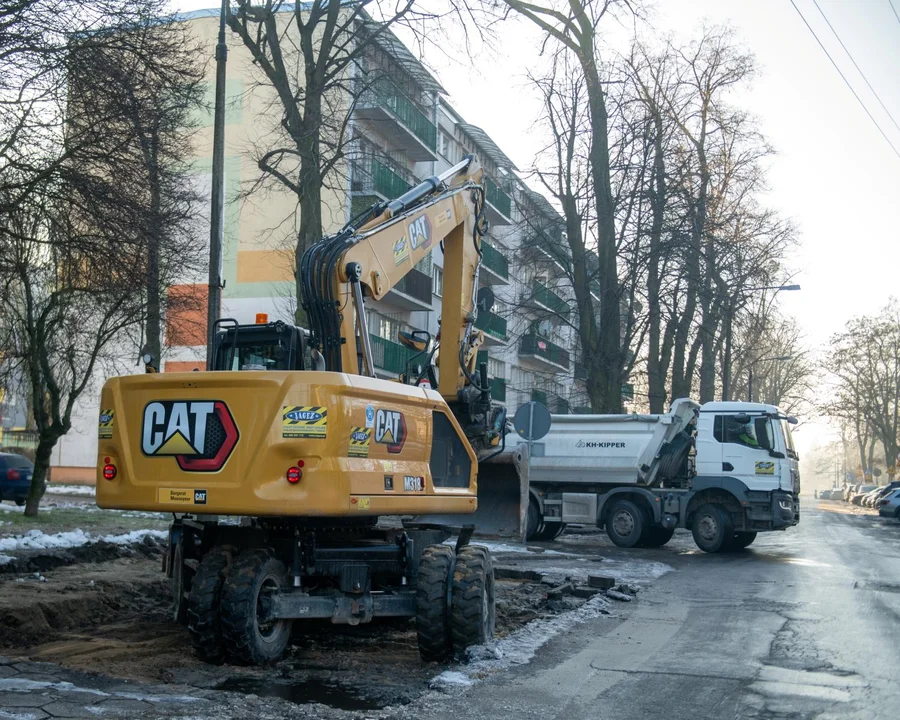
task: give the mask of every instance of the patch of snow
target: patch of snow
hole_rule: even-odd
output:
[[[139,693],[117,691],[113,690],[108,692],[92,688],[77,686],[70,682],[64,681],[51,682],[12,678],[0,678],[0,691],[15,692],[28,692],[38,690],[58,690],[68,692],[79,692],[91,694],[102,697],[111,697],[151,702],[195,702],[202,699],[194,696],[180,695],[151,695]]]
[[[0,555],[0,566],[7,564],[10,562],[12,562],[15,558],[7,555],[1,554]]]
[[[70,485],[49,483],[47,486],[46,494],[78,496],[96,496],[96,487],[88,485]]]
[[[26,535],[0,538],[0,552],[42,549],[64,549],[78,547],[103,540],[114,544],[123,545],[141,542],[145,537],[166,538],[168,535],[167,531],[146,529],[133,531],[125,534],[95,537],[79,528],[74,530],[57,533],[49,535],[37,529],[30,530]]]
[[[578,557],[578,555],[539,547],[529,547],[524,544],[519,544],[503,543],[491,541],[486,541],[479,538],[474,538],[472,544],[487,547],[493,554],[541,555],[552,555],[570,557]],[[445,541],[444,544],[455,546],[457,538],[453,537]]]
[[[516,665],[528,664],[540,648],[557,635],[587,621],[601,616],[612,605],[603,595],[596,595],[577,609],[552,618],[534,620],[502,639],[485,646],[476,646],[467,650],[468,663],[442,673],[432,679],[431,684],[434,689],[451,689],[473,684],[488,676]]]
[[[13,713],[2,710],[0,710],[0,720],[40,720],[38,719],[46,716],[43,712],[40,717],[35,714],[26,712],[24,713]]]
[[[671,566],[661,562],[636,560],[622,561],[605,558],[601,568],[593,562],[582,562],[562,561],[558,564],[550,565],[528,565],[528,569],[550,575],[559,575],[577,578],[586,582],[588,576],[594,574],[601,574],[614,577],[617,583],[626,583],[641,586],[674,570]]]

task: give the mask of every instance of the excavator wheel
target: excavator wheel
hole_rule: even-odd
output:
[[[425,547],[420,558],[418,575],[416,582],[416,624],[418,647],[421,658],[426,661],[444,661],[451,652],[452,641],[448,619],[449,615],[447,606],[448,592],[448,583],[453,556],[453,548],[447,545],[437,544]]]
[[[230,660],[238,664],[263,665],[278,661],[289,643],[292,621],[286,619],[266,620],[264,616],[265,597],[290,586],[285,565],[264,549],[250,549],[242,552],[230,567],[223,585],[220,605],[221,611],[221,632],[226,655]]]
[[[187,596],[190,590],[192,577],[190,568],[186,567],[184,561],[184,534],[176,542],[172,563],[173,563],[170,583],[172,595],[172,619],[178,624],[187,625],[187,613],[188,603]]]
[[[220,625],[220,605],[222,590],[226,576],[236,554],[233,548],[224,546],[212,548],[201,560],[194,578],[188,600],[188,628],[196,654],[205,662],[219,664],[224,660],[225,654]]]
[[[451,631],[454,652],[461,656],[468,647],[485,643],[493,638],[495,625],[494,574],[491,556],[487,548],[469,545],[461,548],[457,556],[453,577],[451,611]]]

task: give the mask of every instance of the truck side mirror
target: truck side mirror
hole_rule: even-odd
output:
[[[779,451],[771,450],[769,450],[769,456],[778,459],[783,459],[785,458],[785,454]]]

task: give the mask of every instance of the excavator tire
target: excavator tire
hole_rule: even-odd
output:
[[[494,574],[492,560],[487,548],[469,545],[460,549],[456,559],[456,565],[453,575],[451,610],[451,629],[453,649],[456,654],[462,656],[467,648],[471,646],[484,644],[493,638],[495,625]]]
[[[222,638],[227,658],[236,664],[265,665],[277,661],[282,655],[290,639],[292,621],[284,619],[262,622],[259,616],[261,598],[268,594],[290,586],[285,565],[264,549],[251,549],[241,552],[229,569],[224,582],[220,603]]]
[[[453,549],[449,546],[441,544],[426,546],[420,558],[418,575],[416,582],[416,624],[418,647],[421,658],[426,661],[443,661],[451,653],[452,641],[448,620],[447,595],[449,575],[453,557]]]
[[[173,621],[178,624],[187,625],[187,614],[188,602],[186,596],[190,587],[187,576],[189,572],[184,563],[184,535],[177,540],[173,556],[173,562],[171,578],[172,606],[171,612]]]
[[[201,560],[194,578],[189,596],[187,614],[189,631],[194,649],[198,657],[207,663],[218,664],[224,662],[225,654],[220,625],[220,605],[222,590],[227,573],[234,559],[236,553],[234,549],[226,546],[212,548]]]

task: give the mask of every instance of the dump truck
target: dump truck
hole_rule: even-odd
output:
[[[102,508],[173,512],[165,568],[173,587],[173,618],[187,624],[197,654],[209,662],[268,663],[282,656],[294,621],[316,617],[353,625],[381,617],[415,617],[420,655],[426,660],[440,660],[492,638],[495,617],[492,558],[487,548],[470,544],[473,526],[464,520],[478,508],[477,477],[479,463],[505,454],[506,409],[492,400],[486,367],[475,359],[484,334],[474,327],[483,237],[486,233],[484,172],[474,156],[469,156],[445,173],[428,179],[396,199],[375,204],[336,233],[314,244],[301,256],[298,268],[308,329],[260,317],[255,325],[219,318],[205,371],[109,378],[102,391],[98,435],[97,504]],[[398,381],[377,378],[365,311],[366,300],[383,298],[419,261],[440,245],[444,253],[444,301],[439,339],[423,331],[401,332],[399,340],[415,354]],[[378,523],[383,516],[406,518],[406,522]]]
[[[527,500],[509,482],[505,506],[510,523],[525,507],[525,534],[529,539],[552,540],[571,522],[605,528],[611,541],[621,547],[660,547],[670,540],[676,528],[690,529],[698,548],[710,553],[748,547],[760,532],[783,530],[800,522],[798,458],[791,435],[791,425],[797,421],[771,405],[746,402],[710,402],[700,405],[688,399],[678,399],[665,414],[595,415],[551,415],[551,429],[545,437],[532,443]],[[511,448],[526,442],[513,433],[505,441]]]

